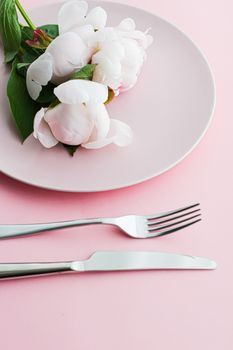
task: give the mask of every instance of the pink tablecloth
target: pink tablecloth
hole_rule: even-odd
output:
[[[51,192],[24,185],[0,174],[0,222],[35,222],[94,216],[115,215],[126,213],[151,213],[181,206],[200,200],[203,211],[203,220],[200,224],[173,235],[152,240],[137,241],[127,238],[115,229],[98,227],[66,230],[22,239],[0,241],[0,261],[45,260],[60,260],[84,258],[94,251],[105,249],[154,250],[186,253],[214,258],[218,263],[218,270],[208,272],[143,272],[62,276],[4,282],[0,283],[0,346],[1,350],[30,349],[82,350],[157,349],[201,350],[206,349],[216,350],[233,348],[233,325],[233,238],[231,225],[233,188],[232,184],[233,116],[233,77],[233,45],[232,4],[230,0],[187,0],[143,0],[124,0],[129,4],[144,8],[173,22],[190,36],[203,50],[213,68],[217,85],[217,105],[214,122],[205,138],[192,154],[179,165],[165,174],[146,183],[122,190],[96,194],[71,194]],[[50,1],[23,0],[25,6],[39,5]]]

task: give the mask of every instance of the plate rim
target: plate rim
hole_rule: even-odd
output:
[[[17,177],[5,171],[0,168],[0,172],[5,175],[12,179],[27,185],[42,189],[53,191],[68,193],[92,193],[105,192],[122,189],[134,186],[145,182],[157,177],[167,172],[172,169],[178,165],[187,157],[188,157],[201,142],[206,134],[212,123],[214,116],[216,104],[216,84],[215,77],[213,71],[212,66],[207,59],[206,55],[200,47],[184,32],[172,22],[152,12],[148,11],[136,6],[116,2],[112,1],[94,0],[87,0],[88,3],[97,3],[100,5],[108,4],[112,4],[116,6],[121,6],[126,7],[130,9],[136,9],[148,15],[148,14],[153,16],[171,26],[177,31],[185,37],[195,48],[203,59],[209,72],[211,85],[213,94],[213,98],[212,107],[208,122],[206,126],[200,135],[197,140],[193,145],[184,155],[167,167],[160,171],[152,175],[148,175],[148,176],[136,181],[129,182],[121,185],[117,185],[101,188],[95,190],[85,189],[66,189],[55,186],[51,187],[51,186],[42,185],[25,180],[17,178]],[[67,2],[65,1],[57,1],[51,4],[37,5],[29,8],[32,12],[33,10],[48,7],[52,7]]]

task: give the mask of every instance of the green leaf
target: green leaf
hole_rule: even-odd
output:
[[[19,131],[23,141],[32,133],[33,129],[33,123],[35,115],[40,108],[40,106],[36,102],[31,99],[27,91],[26,82],[24,78],[18,74],[17,69],[17,61],[14,61],[12,69],[8,83],[7,89],[7,93],[13,118]]]
[[[23,44],[22,45],[22,51],[19,55],[20,61],[24,63],[31,63],[33,62],[40,56],[44,53],[44,50],[36,49],[29,46],[25,43]]]
[[[17,63],[17,69],[18,75],[19,73],[22,77],[26,78],[26,76],[28,68],[31,65],[28,63]]]
[[[48,83],[47,85],[43,87],[41,92],[40,95],[36,101],[38,103],[42,106],[45,107],[47,107],[53,103],[57,98],[54,94],[54,90],[56,87],[57,86],[51,83]]]
[[[77,146],[73,146],[64,144],[63,145],[70,155],[71,156],[73,157],[75,153],[80,146],[81,145]]]
[[[8,63],[12,61],[15,57],[20,49],[21,39],[21,30],[16,9],[15,0],[0,0],[0,34],[2,38],[4,48],[5,56],[5,61]]]
[[[23,27],[21,27],[21,42],[25,42],[27,40],[33,40],[34,35],[34,31],[31,27],[25,26]]]
[[[79,79],[88,80],[92,80],[93,78],[94,71],[97,65],[95,64],[88,64],[85,66],[77,72],[76,72],[72,75],[71,79]]]
[[[44,25],[39,27],[39,29],[41,29],[48,35],[52,38],[54,39],[55,38],[59,35],[59,28],[57,24],[47,24],[49,25]]]

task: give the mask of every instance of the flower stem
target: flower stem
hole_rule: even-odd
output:
[[[29,26],[34,30],[36,29],[36,27],[33,23],[29,17],[20,3],[19,0],[15,0],[16,5],[18,9]]]

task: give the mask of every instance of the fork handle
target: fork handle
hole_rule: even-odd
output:
[[[0,263],[0,280],[5,279],[10,279],[22,277],[28,277],[37,275],[54,274],[72,271],[71,264],[73,264],[69,262],[65,262],[63,263],[14,263],[4,264]]]
[[[80,220],[68,221],[51,223],[39,224],[27,224],[5,225],[0,225],[0,239],[29,235],[41,232],[72,227],[82,226],[89,225],[98,224],[109,223],[107,219],[104,219],[98,218],[96,219],[88,219]]]

